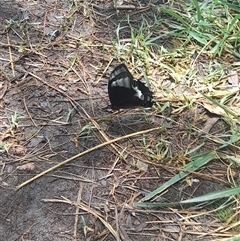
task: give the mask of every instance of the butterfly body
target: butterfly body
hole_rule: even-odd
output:
[[[140,81],[136,81],[131,74],[127,68],[125,64],[121,64],[115,68],[110,75],[110,79],[108,85],[108,90],[109,98],[111,103],[112,109],[128,108],[140,105],[146,107],[151,107],[153,104],[153,94],[145,84]]]

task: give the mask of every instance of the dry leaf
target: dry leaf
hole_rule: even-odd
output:
[[[125,225],[127,229],[128,227],[128,229],[133,227],[132,220],[132,219],[131,215],[127,215],[126,220],[126,224]]]
[[[13,144],[12,144],[8,151],[9,153],[13,155],[17,155],[20,156],[25,155],[26,151],[27,153],[27,148],[21,145]]]
[[[221,107],[217,106],[212,103],[210,103],[204,102],[203,104],[204,106],[210,113],[215,114],[222,116],[225,116],[226,114],[226,113]]]
[[[66,92],[67,91],[67,87],[64,85],[59,85],[58,88],[63,91]]]
[[[136,164],[137,168],[141,170],[146,171],[148,170],[148,164],[145,163],[138,160]]]
[[[202,132],[206,133],[210,133],[209,132],[214,125],[219,119],[219,117],[211,117],[213,118],[209,118],[206,122],[202,130]]]
[[[239,79],[237,71],[230,70],[229,73],[229,75],[227,81],[229,85],[229,86],[234,87],[238,86],[239,82]]]
[[[232,112],[233,113],[237,116],[240,116],[240,103],[238,99],[239,98],[234,98],[233,101],[229,102],[228,104],[224,106],[226,109],[227,111],[228,109],[230,113],[226,111],[222,108],[220,106],[216,105],[210,101],[206,99],[202,99],[201,101],[205,109],[206,108],[210,113],[215,114],[221,116],[225,116],[233,119],[234,117],[234,116],[230,114]]]
[[[123,0],[117,0],[116,3],[117,6],[123,5]]]
[[[31,139],[29,144],[27,146],[31,148],[35,147],[36,146],[41,143],[46,143],[46,141],[47,141],[45,137],[41,136],[37,136],[39,137],[35,137]]]
[[[140,225],[138,225],[135,229],[135,231],[139,232],[143,231],[143,229],[147,227],[147,223],[143,222],[141,222]]]
[[[36,169],[36,167],[34,163],[26,163],[28,164],[24,164],[22,165],[17,167],[16,169],[19,170],[27,170],[32,171]]]
[[[119,225],[119,232],[121,239],[121,240],[128,241],[132,241],[132,238],[131,240],[123,226],[121,225]]]

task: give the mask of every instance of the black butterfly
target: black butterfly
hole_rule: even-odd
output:
[[[110,79],[108,85],[108,93],[111,104],[112,109],[127,108],[136,106],[140,105],[146,107],[151,107],[154,103],[153,98],[153,94],[145,84],[140,81],[136,81],[131,74],[125,64],[121,64],[115,68],[110,75]]]

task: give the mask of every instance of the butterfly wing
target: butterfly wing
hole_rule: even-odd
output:
[[[140,105],[147,107],[149,107],[153,105],[152,98],[153,98],[152,94],[153,94],[145,84],[139,81],[134,80],[134,79],[132,75],[129,71],[125,64],[121,64],[115,68],[110,75],[110,79],[108,85],[108,92],[111,105],[113,109],[126,108],[127,108]]]
[[[108,85],[108,92],[110,101],[113,109],[126,108],[130,106],[128,105],[132,105],[131,101],[132,97],[136,94],[136,92],[133,87],[134,87],[135,82],[132,75],[127,68],[125,64],[121,64],[114,69],[110,75],[110,79]]]
[[[138,85],[138,88],[141,92],[143,97],[141,98],[142,102],[141,100],[141,105],[145,107],[150,107],[154,104],[153,97],[153,92],[149,90],[149,89],[145,84],[140,81],[137,81]]]

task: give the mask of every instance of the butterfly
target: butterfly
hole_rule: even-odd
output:
[[[136,81],[128,69],[125,64],[120,64],[114,69],[110,75],[110,78],[108,84],[108,93],[111,104],[112,109],[117,110],[121,108],[128,108],[140,105],[146,107],[150,107],[154,104],[153,97],[153,92],[149,90],[149,89],[145,84],[140,81]]]

